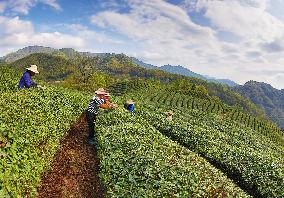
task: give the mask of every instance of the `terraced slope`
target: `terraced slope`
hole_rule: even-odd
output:
[[[121,107],[115,110],[102,112],[98,119],[96,127],[98,132],[100,165],[99,175],[106,190],[106,197],[248,197],[252,195],[256,197],[281,197],[284,193],[284,140],[282,132],[271,122],[257,118],[210,98],[207,99],[155,90],[147,88],[148,84],[133,85],[141,88],[129,94],[126,87],[115,88],[120,96],[112,98],[122,106],[124,101],[129,98],[134,98],[136,105],[135,113],[130,113]],[[77,119],[87,105],[90,95],[57,87],[49,87],[45,91],[37,89],[17,90],[16,85],[20,74],[15,71],[5,67],[0,69],[1,73],[0,80],[0,113],[0,197],[34,196],[41,179],[41,174],[48,169],[60,143],[71,123]],[[173,110],[175,114],[173,121],[166,121],[164,111]],[[80,155],[71,159],[78,162]]]
[[[99,141],[100,145],[99,152],[101,173],[100,174],[107,192],[107,197],[250,197],[238,187],[221,172],[212,166],[205,160],[197,154],[185,148],[163,135],[144,118],[136,114],[132,114],[120,108],[99,116],[98,124],[96,128],[99,134]]]
[[[252,195],[259,197],[281,197],[284,193],[284,157],[283,134],[276,128],[265,123],[260,122],[259,127],[255,127],[255,124],[249,124],[241,122],[237,119],[233,120],[231,114],[222,113],[220,114],[204,110],[206,107],[202,101],[195,100],[187,107],[181,104],[188,104],[186,98],[182,99],[177,99],[178,96],[173,94],[165,96],[157,94],[154,96],[160,99],[152,99],[149,90],[142,93],[141,91],[125,97],[131,97],[136,99],[137,101],[141,101],[137,113],[163,134],[182,145],[204,157],[213,165],[225,173],[241,187]],[[175,114],[174,120],[170,122],[165,119],[164,112],[169,110],[173,110]]]

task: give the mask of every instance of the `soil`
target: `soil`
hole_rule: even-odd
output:
[[[44,174],[42,178],[42,182],[38,190],[38,198],[46,198],[50,197],[55,198],[68,198],[72,197],[77,198],[92,198],[96,197],[99,198],[104,197],[104,190],[98,175],[99,169],[99,163],[95,147],[87,143],[88,127],[85,114],[82,114],[76,123],[71,128],[61,142],[61,148],[56,154],[52,164],[52,170]]]

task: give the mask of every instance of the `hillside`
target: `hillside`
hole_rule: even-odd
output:
[[[55,55],[59,55],[66,58],[73,58],[78,55],[78,51],[77,53],[74,49],[68,48],[56,49],[48,47],[40,46],[29,46],[14,52],[10,53],[5,56],[0,58],[3,61],[7,63],[11,63],[35,53],[43,53],[51,55],[51,54]]]
[[[106,58],[106,57],[119,55],[120,54],[108,53],[102,53],[82,52],[78,52],[71,48],[54,49],[54,48],[39,46],[29,46],[24,48],[0,58],[0,61],[3,61],[7,63],[11,63],[35,53],[42,53],[51,54],[64,57],[67,59],[73,59],[79,56],[82,56],[92,58]],[[174,74],[178,74],[190,77],[200,78],[201,79],[206,80],[210,82],[220,83],[225,85],[232,86],[232,87],[238,85],[234,81],[226,79],[219,79],[212,77],[208,76],[204,76],[193,72],[186,68],[182,66],[178,66],[166,65],[160,67],[145,63],[137,58],[131,57],[132,62],[138,65],[147,69],[161,70],[167,72]]]
[[[264,83],[253,81],[249,81],[242,86],[238,86],[233,89],[249,99],[255,104],[261,108],[262,108],[266,115],[274,121],[279,127],[284,128],[284,90],[278,90],[272,87],[271,85]]]
[[[70,196],[74,193],[83,193],[77,188],[84,189],[84,186],[76,186],[85,171],[79,171],[89,159],[79,154],[80,150],[88,147],[87,151],[93,153],[94,158],[96,151],[86,144],[85,136],[75,135],[87,132],[87,125],[82,125],[83,121],[76,122],[76,126],[71,127],[70,133],[66,134],[71,124],[84,110],[91,95],[61,88],[46,84],[47,90],[32,89],[18,90],[14,87],[20,74],[17,70],[2,66],[0,70],[2,74],[0,79],[1,85],[1,111],[4,116],[0,121],[0,175],[5,176],[0,178],[0,195],[4,197],[44,196],[38,193],[46,193],[47,187],[38,187],[47,183],[41,178],[46,179],[44,172],[49,173],[50,164],[55,154],[67,148],[65,155],[58,158],[59,162],[53,161],[54,164],[60,163],[62,167],[54,166],[51,178],[57,178],[51,190],[60,189],[56,193],[53,191],[48,193],[65,196]],[[235,184],[224,174],[198,155],[165,137],[147,121],[142,118],[132,116],[123,109],[122,107],[112,112],[103,113],[97,129],[100,135],[100,149],[98,150],[100,159],[100,177],[106,190],[105,197],[119,196],[126,197],[131,195],[144,196],[208,196],[218,196],[222,195],[248,197],[246,193]],[[69,174],[58,177],[66,167]],[[123,101],[118,98],[113,98],[121,107]],[[71,181],[75,183],[76,188],[70,184]],[[64,161],[60,158],[70,156]],[[93,188],[89,185],[88,193]],[[88,170],[97,167],[89,166]],[[98,175],[98,169],[94,170]],[[74,129],[78,133],[73,133]]]
[[[87,57],[81,56],[77,56],[73,59],[69,59],[59,54],[53,54],[37,53],[18,60],[10,64],[13,67],[23,71],[29,64],[37,64],[41,72],[38,78],[49,81],[61,81],[61,84],[66,87],[72,87],[80,90],[91,91],[101,86],[108,87],[120,81],[129,80],[140,78],[156,81],[158,83],[178,84],[185,89],[195,89],[195,87],[193,86],[204,87],[207,93],[212,96],[216,96],[229,105],[236,105],[249,112],[258,115],[263,116],[263,113],[251,102],[240,95],[232,91],[226,86],[214,83],[210,83],[204,80],[196,78],[188,77],[176,74],[172,74],[164,71],[152,69],[148,69],[141,67],[133,62],[131,58],[123,54],[105,54],[102,56]],[[181,80],[181,82],[177,82],[177,80]],[[183,79],[185,80],[183,84]]]
[[[73,63],[67,59],[63,57],[55,55],[50,54],[40,53],[34,54],[34,53],[22,59],[20,59],[10,64],[14,68],[15,68],[20,71],[25,71],[25,70],[31,63],[40,66],[39,68],[40,74],[37,78],[48,81],[56,81],[64,79],[68,77],[69,75],[74,74],[77,69]]]
[[[70,196],[75,193],[80,193],[80,189],[85,189],[83,185],[88,185],[87,193],[92,191],[89,183],[76,184],[85,172],[80,170],[80,164],[88,163],[89,158],[80,154],[80,148],[92,152],[98,152],[100,170],[94,166],[105,189],[105,197],[127,197],[132,196],[169,197],[173,196],[190,197],[217,197],[221,196],[230,197],[280,197],[284,191],[282,183],[284,166],[284,138],[282,132],[272,124],[238,110],[221,102],[213,97],[202,98],[198,95],[190,94],[184,94],[178,90],[169,92],[169,86],[162,87],[152,81],[138,80],[130,82],[125,88],[123,84],[116,84],[114,91],[126,91],[117,97],[112,96],[112,101],[116,101],[119,105],[118,109],[110,111],[103,111],[98,119],[96,127],[99,137],[99,146],[97,151],[88,148],[83,136],[76,135],[87,131],[86,125],[81,121],[76,122],[75,133],[71,129],[69,134],[63,136],[73,120],[83,111],[87,101],[91,95],[61,88],[46,84],[47,90],[30,89],[19,91],[14,87],[21,73],[8,67],[1,67],[1,101],[1,110],[6,116],[0,121],[1,131],[1,164],[1,175],[14,175],[13,178],[3,177],[0,184],[2,195],[23,195],[28,192],[31,196],[35,195],[39,185],[40,193],[51,193],[56,190],[63,195]],[[47,171],[49,164],[59,147],[59,142],[64,143],[62,149],[69,158],[64,161],[57,158],[61,167],[55,166],[50,176],[45,177],[41,180],[43,172]],[[136,101],[136,111],[132,114],[123,109],[123,102],[130,97]],[[170,122],[165,119],[164,112],[172,109],[174,113],[174,120]],[[49,185],[45,178],[59,178],[53,185]],[[69,176],[61,175],[66,166]],[[70,149],[64,147],[67,143],[74,146]],[[22,114],[34,116],[27,116],[22,121]],[[19,105],[26,108],[15,109]],[[61,141],[65,137],[68,142]],[[18,161],[22,163],[7,163]],[[75,184],[65,184],[69,181]]]
[[[22,49],[19,49],[18,51],[11,53],[1,58],[4,61],[8,63],[10,63],[25,57],[31,54],[36,53],[44,53],[51,54],[55,51],[57,51],[54,49],[49,47],[37,46],[29,46]]]

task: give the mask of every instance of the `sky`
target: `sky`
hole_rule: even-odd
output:
[[[0,57],[27,46],[38,45],[49,47],[60,48],[70,47],[80,51],[99,52],[122,53],[135,57],[147,63],[159,66],[166,64],[181,65],[197,73],[233,80],[240,84],[253,80],[269,83],[274,87],[280,89],[284,89],[284,0],[115,0],[10,0],[0,0]]]

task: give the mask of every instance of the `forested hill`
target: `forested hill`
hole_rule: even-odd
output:
[[[90,57],[94,57],[105,58],[109,56],[114,56],[120,54],[108,53],[102,53],[82,52],[78,52],[71,48],[67,48],[57,49],[48,47],[40,46],[29,46],[9,54],[1,58],[0,57],[0,61],[4,61],[8,63],[11,63],[30,55],[36,53],[42,53],[64,57],[68,59],[74,59],[74,58],[79,56]],[[233,81],[228,79],[218,79],[213,77],[201,75],[194,72],[182,66],[165,65],[160,67],[145,63],[137,58],[131,57],[131,61],[136,64],[147,69],[151,69],[160,70],[174,74],[178,74],[191,77],[199,78],[210,82],[214,82],[223,84],[231,86],[235,86],[238,84]]]
[[[233,89],[249,99],[254,103],[265,111],[266,115],[272,119],[279,127],[284,128],[284,90],[279,90],[274,88],[270,85],[262,82],[250,81],[241,86],[238,86]]]
[[[23,71],[29,64],[35,64],[39,66],[40,74],[38,76],[41,80],[54,81],[59,82],[65,86],[87,91],[91,91],[99,87],[109,87],[118,82],[127,80],[127,81],[139,78],[151,80],[157,83],[170,84],[178,89],[182,89],[186,91],[193,89],[197,89],[202,96],[208,94],[217,98],[229,105],[235,105],[244,110],[250,113],[264,117],[263,112],[251,102],[239,94],[234,92],[227,86],[215,83],[210,83],[201,79],[174,74],[159,70],[143,68],[133,62],[131,58],[123,54],[106,54],[98,56],[81,56],[80,54],[76,54],[73,58],[69,58],[65,55],[61,53],[34,53],[9,64],[13,67]]]
[[[67,58],[73,58],[79,54],[78,52],[71,48],[68,48],[56,49],[48,47],[40,46],[30,46],[23,48],[18,50],[18,51],[10,53],[5,56],[1,57],[0,60],[1,60],[7,63],[11,63],[35,53],[42,53],[55,55]]]

